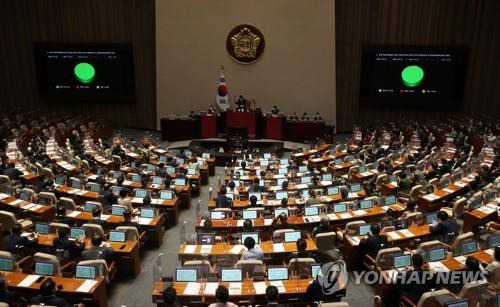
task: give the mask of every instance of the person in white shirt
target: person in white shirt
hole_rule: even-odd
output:
[[[241,258],[243,260],[259,260],[264,261],[264,255],[263,251],[255,247],[256,242],[255,241],[252,237],[249,237],[245,238],[244,243],[245,246],[248,250],[244,253],[243,254]]]
[[[229,302],[229,293],[228,289],[224,286],[220,285],[216,290],[215,294],[217,302],[215,303],[210,304],[209,307],[239,307],[236,304]]]

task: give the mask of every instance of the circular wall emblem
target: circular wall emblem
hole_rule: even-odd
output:
[[[249,64],[253,63],[259,59],[264,51],[265,46],[265,42],[263,34],[258,29],[251,25],[244,24],[237,26],[230,31],[226,40],[226,48],[232,59],[241,64]]]

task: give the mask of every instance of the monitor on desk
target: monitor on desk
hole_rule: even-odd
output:
[[[473,253],[477,251],[477,243],[474,241],[466,241],[461,244],[461,253],[465,255],[466,254],[468,254]]]
[[[288,197],[288,193],[287,191],[279,190],[281,191],[276,191],[276,200],[278,200],[287,199]]]
[[[15,268],[15,261],[14,259],[8,258],[0,257],[0,271],[4,271],[13,272]]]
[[[242,269],[228,268],[222,268],[221,271],[221,281],[224,282],[241,282],[243,278],[242,271]]]
[[[474,199],[470,204],[470,208],[472,209],[476,209],[482,206],[482,200],[480,199]]]
[[[321,268],[321,264],[311,264],[311,276],[313,279],[317,279],[317,277],[319,277],[323,276],[323,274]]]
[[[97,204],[88,202],[87,201],[84,205],[84,212],[89,212],[91,213],[97,206]]]
[[[365,210],[373,208],[373,202],[370,200],[361,200],[359,203],[359,208]]]
[[[133,175],[131,179],[131,181],[136,182],[141,182],[142,180],[141,181],[141,176],[139,175]]]
[[[386,196],[384,200],[384,203],[386,206],[391,205],[396,203],[396,196],[394,195],[388,195],[390,196]]]
[[[89,279],[96,279],[96,266],[86,265],[77,265],[75,272],[75,276],[76,278]]]
[[[226,197],[230,198],[232,202],[233,200],[234,202],[234,194],[232,193],[226,193]]]
[[[304,208],[304,215],[307,216],[314,216],[319,215],[319,208],[315,206],[309,206]]]
[[[274,211],[274,216],[277,217],[283,213],[287,215],[288,217],[288,209],[286,208],[275,208]]]
[[[446,252],[444,248],[437,248],[435,249],[429,250],[425,252],[424,259],[428,262],[440,261],[446,258]]]
[[[435,186],[433,184],[429,184],[428,187],[427,185],[425,189],[426,193],[427,194],[432,194],[434,192]]]
[[[325,181],[332,181],[333,178],[331,173],[327,173],[322,175],[322,180]]]
[[[485,196],[485,197],[488,202],[492,201],[496,199],[496,192],[494,191],[490,191],[492,192],[488,192]]]
[[[255,243],[255,244],[259,244],[259,233],[255,232],[243,232],[241,235],[241,243],[244,243],[246,238],[250,237],[254,239]]]
[[[327,194],[330,195],[338,195],[339,193],[339,188],[337,187],[331,186],[327,188]]]
[[[160,199],[170,200],[174,198],[174,194],[173,191],[162,190],[161,192],[160,190]]]
[[[143,218],[154,218],[156,215],[156,209],[154,208],[150,208],[144,207],[140,209],[140,217]]]
[[[120,171],[113,171],[113,176],[112,174],[113,179],[116,179],[123,176],[122,172]]]
[[[269,165],[269,161],[267,159],[263,159],[261,160],[260,161],[260,166],[267,166]]]
[[[360,225],[358,229],[358,235],[363,236],[368,235],[366,234],[370,233],[370,229],[371,225],[367,224],[368,225]]]
[[[126,233],[125,231],[113,230],[109,232],[109,241],[114,242],[122,242],[122,243],[126,241]]]
[[[14,193],[14,189],[7,184],[2,184],[0,187],[0,192],[1,192],[8,195],[13,195]]]
[[[300,190],[300,194],[302,195],[302,198],[307,199],[308,199],[310,195],[309,194],[309,190],[307,189],[302,189],[304,190]]]
[[[159,185],[163,184],[163,178],[159,177],[153,177],[152,182],[152,184]]]
[[[288,165],[289,164],[289,160],[287,159],[280,159],[280,165]]]
[[[66,180],[66,176],[62,175],[59,175],[55,177],[55,183],[58,185],[65,185]]]
[[[175,278],[176,282],[196,282],[197,280],[197,270],[195,269],[179,268],[177,269],[176,270],[176,274]]]
[[[342,213],[347,211],[347,206],[346,204],[338,203],[340,204],[335,204],[333,208],[334,213]]]
[[[335,158],[335,165],[341,165],[342,163],[342,159],[341,158],[337,158],[336,160]]]
[[[249,199],[253,196],[255,196],[257,199],[257,201],[261,201],[262,200],[261,195],[261,193],[249,193]]]
[[[358,169],[359,173],[363,173],[367,171],[365,170],[367,170],[365,166],[359,166]]]
[[[394,268],[396,269],[404,267],[407,267],[411,265],[411,255],[409,254],[405,254],[403,255],[395,256],[393,257],[394,261]]]
[[[392,175],[390,176],[389,177],[389,182],[392,182],[397,183],[397,176],[393,175]]]
[[[186,179],[184,178],[175,178],[174,183],[174,185],[179,186],[185,186],[186,184]]]
[[[167,174],[171,175],[175,173],[175,167],[171,166],[167,166],[166,170],[167,172]]]
[[[111,215],[119,216],[123,216],[123,214],[127,209],[127,208],[122,206],[116,205],[112,205]]]
[[[487,240],[489,248],[495,248],[495,247],[500,245],[500,234],[492,234],[490,235],[489,235]]]
[[[31,194],[29,192],[25,191],[21,191],[19,194],[19,199],[26,201],[31,201]]]
[[[263,156],[264,159],[271,159],[272,156],[271,153],[264,153]]]
[[[287,181],[287,179],[285,178],[278,178],[277,180],[277,184],[278,186],[282,186],[285,181]]]
[[[302,173],[306,173],[308,171],[307,166],[303,165],[301,165],[300,167],[299,165],[298,172]]]
[[[147,166],[146,170],[150,172],[152,172],[156,171],[156,166],[151,164],[147,164]]]
[[[270,266],[267,270],[267,278],[269,281],[282,280],[288,280],[289,276],[287,267],[277,267]]]
[[[85,237],[85,229],[80,227],[71,227],[70,230],[70,238],[75,239],[82,237]]]
[[[40,261],[36,261],[35,264],[35,269],[34,274],[39,275],[50,276],[54,276],[55,272],[55,266],[53,263]]]
[[[48,223],[36,223],[35,226],[35,232],[42,235],[48,235],[49,233],[50,228]]]
[[[187,175],[195,175],[197,172],[198,171],[194,168],[188,168],[187,173]]]
[[[458,300],[454,300],[449,302],[447,302],[442,306],[445,307],[469,307],[469,299],[462,299]]]
[[[99,193],[101,188],[99,184],[95,183],[89,183],[91,193],[92,192]]]
[[[394,226],[396,230],[407,229],[408,227],[408,221],[405,219],[401,219],[403,220],[395,220],[394,222]]]
[[[213,233],[198,233],[197,236],[197,243],[200,245],[214,245],[215,243],[215,234]]]
[[[146,198],[144,197],[148,196],[148,190],[142,189],[137,189],[135,192],[135,197],[138,198]]]
[[[167,161],[167,156],[161,156],[160,155],[159,160],[161,163],[166,163]]]
[[[210,218],[213,220],[224,220],[226,217],[225,212],[223,211],[210,211]]]
[[[427,225],[428,224],[432,224],[438,221],[437,213],[426,213],[425,215]]]
[[[182,158],[178,158],[177,156],[176,161],[176,163],[180,165],[184,164],[184,161],[186,161]]]
[[[243,209],[242,214],[243,219],[256,219],[258,215],[258,214],[257,210],[244,210]]]
[[[282,175],[286,175],[288,173],[288,169],[287,167],[283,167],[278,169],[278,174]]]
[[[289,243],[296,242],[301,238],[301,231],[288,231],[284,233],[284,239],[285,243]]]
[[[302,184],[310,184],[311,182],[311,176],[302,176],[300,179]]]

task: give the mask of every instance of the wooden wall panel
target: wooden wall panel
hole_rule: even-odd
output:
[[[145,128],[155,128],[156,110],[155,34],[155,0],[91,0],[79,1],[57,0],[18,0],[14,1],[0,0],[0,107],[11,110],[16,108],[67,111],[107,117],[117,125]],[[39,100],[32,43],[37,42],[92,42],[115,43],[133,43],[136,92],[136,103],[128,105],[110,104],[42,104]]]
[[[405,118],[412,119],[440,118],[458,115],[480,116],[484,114],[498,118],[500,114],[500,82],[498,76],[500,68],[500,0],[336,0],[336,41],[337,105],[337,131],[351,131],[353,124],[366,125],[380,121],[397,120]],[[362,46],[367,44],[452,45],[465,45],[469,47],[469,56],[468,71],[465,84],[463,105],[454,109],[446,111],[389,108],[385,107],[378,108],[359,106],[359,84],[361,64]]]

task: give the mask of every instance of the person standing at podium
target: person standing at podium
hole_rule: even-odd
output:
[[[246,98],[245,100],[241,94],[238,99],[235,103],[237,106],[236,112],[245,112],[246,110]]]

